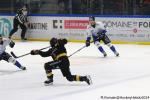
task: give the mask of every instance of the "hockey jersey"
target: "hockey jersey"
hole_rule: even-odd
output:
[[[95,28],[90,25],[87,26],[87,31],[86,29],[87,34],[87,38],[92,36],[96,37],[100,34],[103,34],[104,31],[106,31],[106,27],[104,23],[100,22],[96,22],[95,27]]]
[[[8,38],[3,38],[2,44],[1,42],[0,45],[0,54],[1,54],[6,50],[6,46],[10,44],[11,40]]]
[[[16,17],[15,15],[15,19],[16,19],[21,23],[23,24],[24,23],[28,22],[27,17],[27,10],[19,9],[17,12]]]

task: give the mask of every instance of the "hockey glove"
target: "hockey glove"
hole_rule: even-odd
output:
[[[38,55],[39,54],[39,50],[31,50],[30,54],[31,52],[31,55]]]
[[[11,40],[11,42],[9,44],[10,47],[13,48],[15,44],[16,43]]]
[[[86,40],[86,47],[90,46],[90,41],[88,40]]]

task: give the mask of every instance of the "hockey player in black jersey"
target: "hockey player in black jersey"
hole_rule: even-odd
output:
[[[52,56],[53,60],[53,61],[48,62],[44,64],[44,66],[46,73],[48,79],[44,82],[46,86],[52,84],[53,82],[53,75],[52,70],[55,69],[60,69],[64,77],[69,81],[83,81],[87,83],[89,86],[91,83],[91,79],[89,75],[86,76],[72,75],[69,67],[70,65],[70,64],[69,60],[67,56],[67,52],[65,46],[66,43],[67,45],[67,40],[65,39],[61,39],[53,38],[50,40],[50,44],[52,48],[51,47],[48,51],[44,52],[39,50],[33,50],[31,51],[31,55],[42,55],[40,56],[45,57]]]
[[[24,40],[28,40],[25,38],[25,34],[27,29],[28,20],[27,19],[27,12],[28,14],[27,9],[27,5],[25,5],[20,9],[18,10],[13,20],[13,28],[10,33],[9,36],[10,39],[14,33],[18,30],[18,27],[19,25],[22,30],[21,35],[21,39]]]

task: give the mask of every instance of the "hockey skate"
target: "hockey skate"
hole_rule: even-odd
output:
[[[107,57],[107,54],[105,53],[102,54],[104,55],[102,56]]]
[[[117,52],[115,53],[116,57],[119,57],[119,53]]]
[[[92,82],[90,75],[87,75],[85,81],[89,86],[90,84],[91,86]]]
[[[26,41],[28,39],[26,38],[21,38],[22,41]]]
[[[47,79],[44,83],[45,86],[53,85],[53,79]]]
[[[25,70],[26,70],[26,67],[22,66],[21,65],[20,69]]]

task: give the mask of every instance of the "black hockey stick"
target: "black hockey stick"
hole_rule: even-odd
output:
[[[32,53],[28,53],[18,56],[15,55],[14,52],[10,51],[12,52],[10,52],[13,57],[16,58],[24,57],[25,56],[30,54]],[[49,47],[45,47],[38,50],[43,50],[48,48],[52,46],[47,46]]]

